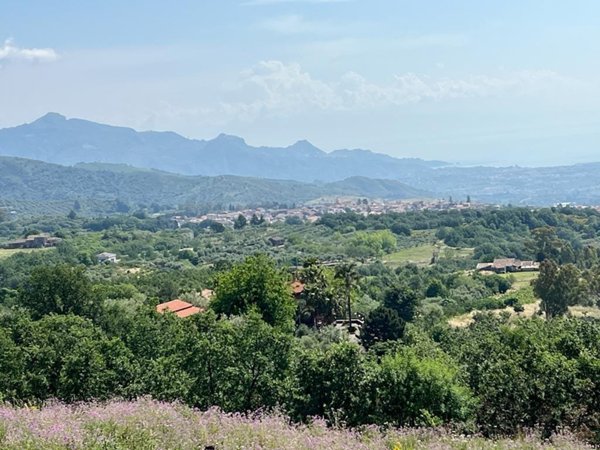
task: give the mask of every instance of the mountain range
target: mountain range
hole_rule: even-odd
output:
[[[128,164],[136,167],[157,169],[187,175],[231,175],[304,181],[336,181],[355,176],[385,179],[395,179],[399,173],[446,165],[439,161],[425,161],[418,159],[399,159],[365,150],[338,150],[327,154],[304,139],[284,148],[251,147],[240,137],[222,134],[211,140],[200,140],[188,139],[173,132],[137,131],[130,128],[111,126],[80,119],[69,119],[57,113],[49,113],[34,122],[0,130],[0,154],[44,161],[64,165],[72,165],[82,162],[99,162]]]
[[[556,167],[458,167],[439,161],[428,161],[412,158],[398,158],[365,150],[339,150],[326,153],[305,140],[283,148],[249,146],[242,138],[223,134],[211,140],[188,139],[173,132],[138,131],[128,128],[106,125],[80,119],[69,119],[57,113],[49,113],[34,122],[0,130],[0,155],[32,159],[84,170],[86,163],[117,178],[131,176],[132,169],[136,177],[155,177],[169,181],[153,186],[168,190],[167,184],[172,182],[179,186],[189,183],[203,185],[203,177],[242,176],[245,182],[235,181],[240,187],[254,178],[266,179],[266,184],[278,180],[291,180],[304,183],[296,185],[302,194],[294,195],[294,188],[260,194],[270,199],[289,195],[288,201],[297,201],[313,188],[312,194],[322,194],[327,188],[332,195],[355,195],[390,198],[404,198],[408,196],[427,196],[464,199],[468,196],[478,202],[531,205],[549,205],[567,202],[600,206],[600,162]],[[223,198],[238,195],[234,190],[217,194]],[[271,184],[268,189],[261,181],[252,181],[268,190],[284,186]],[[259,199],[257,190],[251,189],[253,200]],[[154,172],[143,175],[139,168]],[[180,179],[175,174],[188,176]]]

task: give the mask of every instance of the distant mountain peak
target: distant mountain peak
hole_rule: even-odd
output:
[[[416,171],[420,173],[434,166],[430,162],[419,160],[407,160],[363,150],[341,150],[333,152],[324,152],[307,140],[300,140],[290,146],[282,147],[250,146],[241,137],[222,133],[210,140],[189,139],[171,132],[139,132],[134,129],[99,123],[82,119],[71,118],[52,112],[31,123],[11,128],[0,129],[0,154],[34,159],[66,165],[71,165],[81,162],[94,162],[115,163],[192,175],[232,175],[307,181],[320,180],[324,182],[338,180],[357,175],[381,179],[400,179]]]
[[[52,125],[56,124],[61,123],[66,121],[68,119],[66,117],[58,113],[54,112],[48,112],[48,113],[31,123],[34,124]]]
[[[215,142],[231,144],[243,145],[247,145],[244,139],[238,136],[221,133],[213,140]]]
[[[320,149],[307,140],[299,140],[286,149],[292,150],[299,153],[310,156],[315,155],[320,155],[325,153]]]

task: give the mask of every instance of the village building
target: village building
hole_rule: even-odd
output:
[[[268,240],[269,244],[275,247],[280,247],[285,245],[285,239],[281,237],[270,237]]]
[[[59,244],[63,240],[61,238],[53,237],[47,234],[38,234],[34,235],[30,235],[23,239],[19,239],[7,242],[2,244],[2,248],[9,249],[28,249],[41,248],[54,247]]]
[[[156,306],[156,311],[159,313],[164,313],[167,311],[174,313],[178,318],[184,318],[204,311],[200,308],[180,299],[175,299],[168,302],[162,303]]]
[[[202,289],[201,293],[201,297],[205,299],[210,301],[213,297],[214,295],[214,291],[210,289]]]
[[[117,255],[114,253],[104,252],[97,255],[96,256],[98,262],[101,263],[116,263],[118,262]]]
[[[524,261],[514,258],[505,258],[501,259],[496,259],[492,262],[486,262],[477,264],[476,269],[478,271],[489,271],[497,273],[505,273],[531,271],[539,271],[540,263],[533,261]]]

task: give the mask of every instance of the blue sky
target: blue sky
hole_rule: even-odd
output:
[[[49,111],[139,129],[173,130],[191,138],[210,138],[222,132],[239,135],[254,145],[288,145],[303,138],[326,150],[361,147],[398,156],[439,159],[466,164],[543,165],[600,161],[600,1],[525,0],[515,1],[294,0],[114,1],[38,1],[0,0],[0,128],[29,122]]]

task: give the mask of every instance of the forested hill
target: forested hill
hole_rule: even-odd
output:
[[[59,114],[50,113],[32,123],[0,130],[0,155],[28,158],[65,165],[71,165],[81,162],[123,163],[139,167],[158,169],[180,174],[214,176],[224,174],[279,179],[290,179],[307,182],[320,181],[338,181],[353,176],[394,179],[400,173],[444,165],[446,163],[408,158],[400,159],[364,150],[342,150],[326,153],[304,140],[284,148],[252,147],[239,137],[222,134],[211,140],[192,140],[172,132],[138,132],[129,128],[110,126],[79,119],[68,119]]]
[[[336,193],[352,192],[361,195],[379,197],[403,195],[406,187],[395,183],[400,182],[412,187],[432,193],[437,197],[471,198],[477,202],[528,205],[550,205],[558,203],[600,204],[600,163],[557,167],[455,167],[442,162],[407,158],[401,159],[364,150],[342,150],[326,153],[304,140],[285,148],[251,147],[240,137],[223,135],[211,140],[192,140],[171,132],[139,132],[129,128],[110,126],[79,119],[68,119],[59,114],[50,113],[32,123],[0,130],[0,155],[21,157],[65,165],[92,162],[95,169],[104,167],[110,172],[123,172],[129,176],[146,180],[156,176],[165,182],[174,180],[173,175],[132,175],[129,166],[194,176],[216,176],[227,175],[307,182],[335,182]],[[295,184],[283,183],[280,192],[268,192],[264,200],[290,195],[288,202],[313,196],[309,187],[303,186],[300,195],[295,195]],[[272,182],[263,183],[252,180],[248,189],[234,195],[253,200]],[[196,187],[203,184],[197,180],[178,179],[177,186],[164,187],[168,192],[177,191],[182,184],[191,183]],[[229,201],[233,191],[226,185],[224,191],[215,195],[215,201]],[[392,180],[396,182],[370,181],[366,178]],[[191,197],[205,195],[193,191]],[[218,180],[232,180],[227,177]]]
[[[247,205],[302,202],[329,195],[350,195],[396,199],[426,197],[426,192],[411,188],[397,181],[351,178],[337,183],[311,184],[295,181],[273,180],[231,176],[206,177],[202,176],[186,176],[122,165],[98,164],[86,164],[75,167],[68,167],[20,158],[0,157],[0,202],[16,210],[41,213],[67,208],[67,212],[75,200],[90,205],[90,213],[108,212],[114,202],[118,200],[132,207],[158,205],[164,208],[175,208],[191,205],[206,207],[226,206],[230,204]]]

